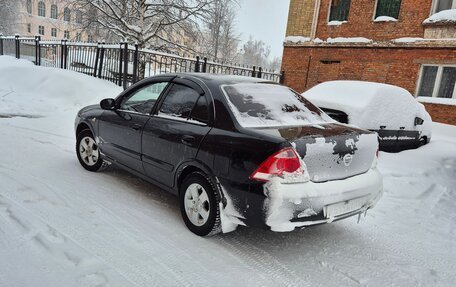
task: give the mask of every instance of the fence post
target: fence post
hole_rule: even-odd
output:
[[[252,75],[250,76],[255,77],[256,77],[256,68],[257,67],[253,66]]]
[[[0,55],[3,55],[4,51],[3,53],[3,36],[4,35],[0,34]]]
[[[262,67],[259,67],[259,69],[257,75],[258,78],[262,78]]]
[[[123,76],[123,86],[124,90],[127,89],[128,70],[129,58],[129,50],[128,43],[125,42],[124,45],[124,52],[123,57],[124,55],[124,60],[123,65],[124,63]]]
[[[97,47],[95,61],[93,76],[93,77],[97,77],[97,73],[98,65],[100,54],[100,43],[97,43]]]
[[[282,84],[284,84],[285,76],[285,72],[283,69],[280,75],[279,83]]]
[[[195,68],[195,72],[200,72],[200,58],[198,55],[196,58]]]
[[[60,68],[63,69],[64,55],[65,52],[64,47],[64,40],[61,40],[61,47],[60,51],[61,49],[60,60]]]
[[[67,69],[68,67],[68,50],[67,41],[69,40],[65,39],[64,42],[64,69]]]
[[[137,44],[135,44],[135,49],[133,63],[133,84],[137,82],[138,74],[138,69],[139,51],[139,45]]]
[[[105,47],[101,46],[100,55],[98,71],[98,78],[101,78],[102,76],[103,63],[104,57],[104,48]],[[102,46],[104,43],[103,41]]]
[[[122,68],[123,70],[123,43],[120,43],[119,50],[119,62],[118,79],[118,86],[122,86],[123,73]]]
[[[36,36],[35,39],[35,65],[40,66],[41,64],[41,49],[40,44],[41,38],[40,36]]]
[[[15,35],[15,54],[17,55],[15,55],[17,59],[20,59],[20,44],[19,35]]]
[[[207,57],[203,57],[205,58],[202,60],[204,60],[202,68],[202,72],[205,73],[206,73],[207,69]]]

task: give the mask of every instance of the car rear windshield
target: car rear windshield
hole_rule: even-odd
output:
[[[240,125],[244,127],[266,127],[289,126],[295,126],[326,123],[332,121],[329,117],[303,97],[286,87],[274,84],[258,83],[241,83],[243,84],[224,85],[222,88],[229,102],[231,109]]]

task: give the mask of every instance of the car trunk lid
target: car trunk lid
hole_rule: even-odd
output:
[[[321,125],[308,125],[296,127],[266,128],[259,128],[255,130],[272,135],[279,136],[287,140],[293,146],[304,161],[311,180],[315,182],[321,182],[342,179],[361,174],[366,172],[371,168],[378,146],[377,134],[346,125],[332,123]]]

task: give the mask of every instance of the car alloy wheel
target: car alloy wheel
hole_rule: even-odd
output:
[[[204,225],[207,221],[209,217],[210,211],[210,205],[208,196],[206,191],[200,184],[194,183],[186,188],[185,194],[185,198],[184,203],[187,216],[193,225],[200,226]]]
[[[86,170],[93,171],[98,171],[103,165],[103,160],[98,146],[90,130],[83,130],[78,134],[76,144],[76,151],[78,159],[80,163]]]

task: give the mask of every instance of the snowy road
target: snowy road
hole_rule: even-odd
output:
[[[432,143],[422,148],[397,154],[380,153],[380,168],[385,176],[385,195],[376,207],[358,225],[356,218],[288,233],[276,233],[250,228],[240,228],[235,232],[210,238],[199,238],[188,231],[182,221],[175,197],[143,181],[113,167],[99,173],[90,173],[80,167],[74,152],[73,119],[75,110],[86,103],[70,101],[72,105],[65,111],[44,106],[55,103],[52,91],[40,89],[26,91],[16,88],[23,85],[14,83],[14,68],[4,66],[0,57],[0,179],[0,286],[300,286],[453,286],[456,278],[456,128],[437,124]],[[112,85],[96,82],[107,90],[117,90]],[[15,114],[37,116],[32,118],[11,116]],[[71,97],[70,92],[61,94]]]

